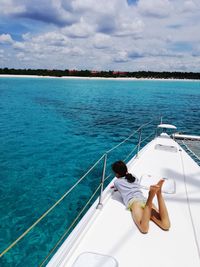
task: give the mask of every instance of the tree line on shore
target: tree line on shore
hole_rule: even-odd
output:
[[[59,70],[55,69],[51,70],[45,69],[28,69],[0,68],[0,74],[9,75],[28,75],[49,76],[60,77],[64,76],[87,77],[94,77],[115,78],[136,78],[169,79],[195,79],[199,80],[200,78],[200,73],[192,72],[166,72],[144,71],[125,72],[117,71],[102,71],[80,70]]]

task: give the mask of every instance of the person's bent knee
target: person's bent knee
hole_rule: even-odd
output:
[[[169,230],[171,225],[170,226],[170,222],[165,222],[163,223],[162,224],[162,229],[166,231],[168,231]]]
[[[140,232],[143,234],[147,234],[148,232],[148,230],[145,231],[140,229]]]
[[[149,227],[141,227],[140,225],[139,229],[142,234],[147,234],[149,230]]]

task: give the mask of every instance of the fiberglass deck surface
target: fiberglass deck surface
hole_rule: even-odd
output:
[[[121,198],[118,192],[112,192],[111,197],[105,202],[102,210],[97,210],[94,218],[87,227],[87,231],[83,231],[82,236],[75,244],[70,252],[59,265],[53,266],[60,266],[71,267],[78,256],[84,252],[93,252],[112,256],[117,260],[120,267],[131,267],[135,266],[140,267],[152,266],[159,267],[187,267],[189,266],[196,267],[200,265],[198,247],[200,243],[200,168],[173,140],[166,137],[158,137],[146,146],[141,152],[138,158],[129,162],[129,170],[139,178],[145,175],[145,177],[163,177],[175,180],[176,193],[172,194],[164,194],[171,222],[171,227],[169,231],[163,231],[151,221],[148,235],[141,234],[133,222],[130,213],[122,203]],[[162,145],[159,149],[155,149],[156,144]],[[143,190],[144,194],[147,195],[147,190]]]

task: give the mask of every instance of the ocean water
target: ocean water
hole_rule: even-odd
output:
[[[190,134],[200,134],[200,81],[135,81],[101,80],[22,78],[0,78],[0,217],[0,248],[1,252],[24,231],[68,190],[96,161],[103,153],[119,143],[142,124],[153,120],[152,124],[143,131],[142,138],[149,135],[153,136],[159,117],[163,115],[163,122],[175,124],[179,131]],[[12,249],[0,259],[0,266],[38,266],[74,219],[93,193],[100,182],[103,164],[102,160],[91,174],[83,180],[77,188],[52,212]],[[138,135],[136,134],[129,142],[115,150],[109,157],[106,173],[110,174],[110,164],[117,159],[123,159],[126,155],[137,143]]]

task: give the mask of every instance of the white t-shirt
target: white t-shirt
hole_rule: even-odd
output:
[[[118,178],[114,181],[114,185],[117,190],[118,190],[122,197],[124,203],[127,208],[130,200],[134,198],[145,199],[143,195],[141,189],[140,191],[140,186],[137,180],[131,183],[127,181],[128,180],[124,178],[126,177],[121,177],[123,178]]]

